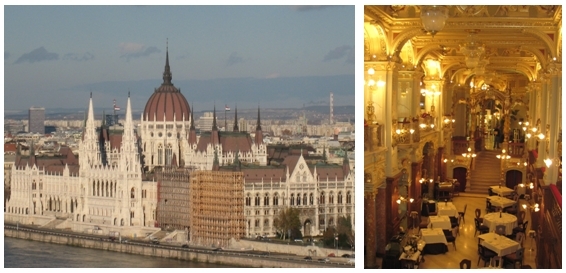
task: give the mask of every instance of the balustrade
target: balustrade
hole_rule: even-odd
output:
[[[525,147],[524,143],[520,143],[516,142],[518,143],[509,143],[508,146],[508,154],[513,158],[522,158],[524,154],[524,151]]]
[[[452,143],[453,141],[453,146],[452,144],[453,150],[453,155],[460,155],[468,152],[468,148],[469,144],[467,140],[463,139],[461,139],[453,138]]]

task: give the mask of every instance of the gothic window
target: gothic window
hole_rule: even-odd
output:
[[[158,150],[158,165],[163,165],[163,146],[160,144],[159,143]]]
[[[307,199],[308,201],[307,196],[307,194],[305,194],[307,193],[303,194],[303,204],[306,205],[308,204]]]
[[[264,206],[269,206],[269,197],[268,193],[266,193],[264,199]]]
[[[293,206],[294,204],[294,199],[295,201],[294,196],[294,194],[291,194],[290,199],[290,205]]]
[[[255,221],[255,227],[259,227],[260,225],[260,221],[261,220],[257,219]]]
[[[320,226],[324,226],[325,225],[325,221],[323,217],[322,216],[319,220],[319,224]]]
[[[300,182],[300,175],[298,172],[296,175],[296,182]]]
[[[334,224],[334,219],[331,217],[329,220],[329,224],[328,222],[329,226],[335,225]]]
[[[297,206],[300,206],[301,204],[301,198],[300,194],[297,194]]]
[[[334,202],[334,193],[332,192],[330,192],[329,197],[329,204],[333,204]]]
[[[132,199],[135,198],[135,192],[134,188],[131,188],[131,197]]]
[[[278,206],[278,200],[279,198],[278,193],[275,193],[273,199],[273,204],[274,206]]]
[[[171,166],[172,156],[172,148],[171,144],[168,144],[166,150],[166,156],[165,160],[166,160],[165,164],[169,166],[170,164]]]
[[[309,200],[310,198],[310,205],[314,205],[314,197],[313,193],[310,193]]]
[[[249,194],[246,196],[246,206],[251,206],[251,198]]]
[[[351,193],[349,190],[347,193],[347,198],[346,202],[347,204],[351,204],[352,200]]]
[[[319,204],[325,204],[325,194],[323,190],[320,195]]]
[[[339,192],[338,195],[338,204],[342,204],[342,192]]]
[[[266,219],[264,221],[264,227],[269,227],[269,221],[270,220]]]
[[[260,197],[258,192],[255,197],[255,206],[260,206]]]

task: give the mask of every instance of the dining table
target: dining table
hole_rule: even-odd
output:
[[[511,195],[514,191],[514,190],[504,186],[491,186],[490,188],[492,189],[493,193],[494,193],[500,196],[506,196]]]
[[[458,211],[455,205],[451,202],[438,202],[437,206],[438,210],[438,216],[447,216],[458,217]]]
[[[519,243],[504,236],[500,235],[496,233],[491,232],[489,233],[482,234],[477,237],[481,240],[480,244],[485,247],[495,252],[497,255],[502,257],[509,254],[515,253],[520,247]]]
[[[446,230],[451,230],[452,226],[449,216],[445,215],[440,215],[436,216],[431,216],[428,218],[429,222],[428,224],[428,228],[438,228]]]
[[[486,198],[489,199],[492,205],[492,206],[504,208],[513,206],[516,202],[516,201],[511,199],[499,196],[491,196]]]
[[[484,215],[483,225],[489,227],[489,232],[495,232],[496,226],[501,225],[505,226],[505,235],[511,235],[513,231],[513,228],[517,227],[517,217],[511,214],[499,212],[495,212]]]
[[[423,254],[439,254],[448,252],[448,246],[447,248],[448,243],[445,236],[444,231],[440,228],[430,228],[426,229],[420,229],[421,240],[424,241],[425,245],[422,251]]]

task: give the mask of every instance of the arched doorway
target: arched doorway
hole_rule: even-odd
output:
[[[303,237],[312,236],[311,231],[312,225],[312,221],[309,219],[308,219],[304,222],[303,227]]]
[[[453,169],[453,178],[458,180],[459,184],[460,182],[460,187],[459,191],[461,192],[465,192],[466,186],[467,180],[466,182],[466,177],[467,169],[463,167],[458,167]]]
[[[506,177],[505,179],[506,183],[506,187],[513,189],[514,187],[522,182],[522,172],[521,172],[517,170],[510,170],[506,172]]]

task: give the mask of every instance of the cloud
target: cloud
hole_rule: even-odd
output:
[[[300,6],[291,6],[291,9],[301,12],[303,11],[307,11],[320,10],[331,7],[336,7],[338,6],[328,5],[302,5]]]
[[[85,53],[82,56],[78,54],[74,53],[68,53],[63,56],[62,59],[65,60],[82,61],[86,61],[94,59],[94,55],[89,52]]]
[[[6,60],[10,57],[10,53],[6,51],[5,50],[4,56],[4,60]]]
[[[326,54],[323,59],[323,62],[326,62],[339,59],[346,57],[346,61],[345,62],[349,64],[353,64],[354,62],[354,51],[352,47],[347,45],[345,45],[337,47]]]
[[[243,58],[240,56],[235,52],[232,52],[228,58],[227,62],[227,66],[231,66],[236,64],[244,62]]]
[[[48,52],[43,46],[41,47],[36,49],[28,53],[26,53],[19,57],[14,63],[15,64],[27,62],[31,63],[45,61],[54,60],[58,60],[60,55],[56,53],[52,53]]]
[[[150,55],[154,53],[157,53],[161,52],[158,48],[154,46],[148,47],[146,49],[146,46],[142,44],[130,43],[120,43],[118,46],[120,50],[121,55],[120,58],[124,58],[128,61],[131,59],[149,56]]]

